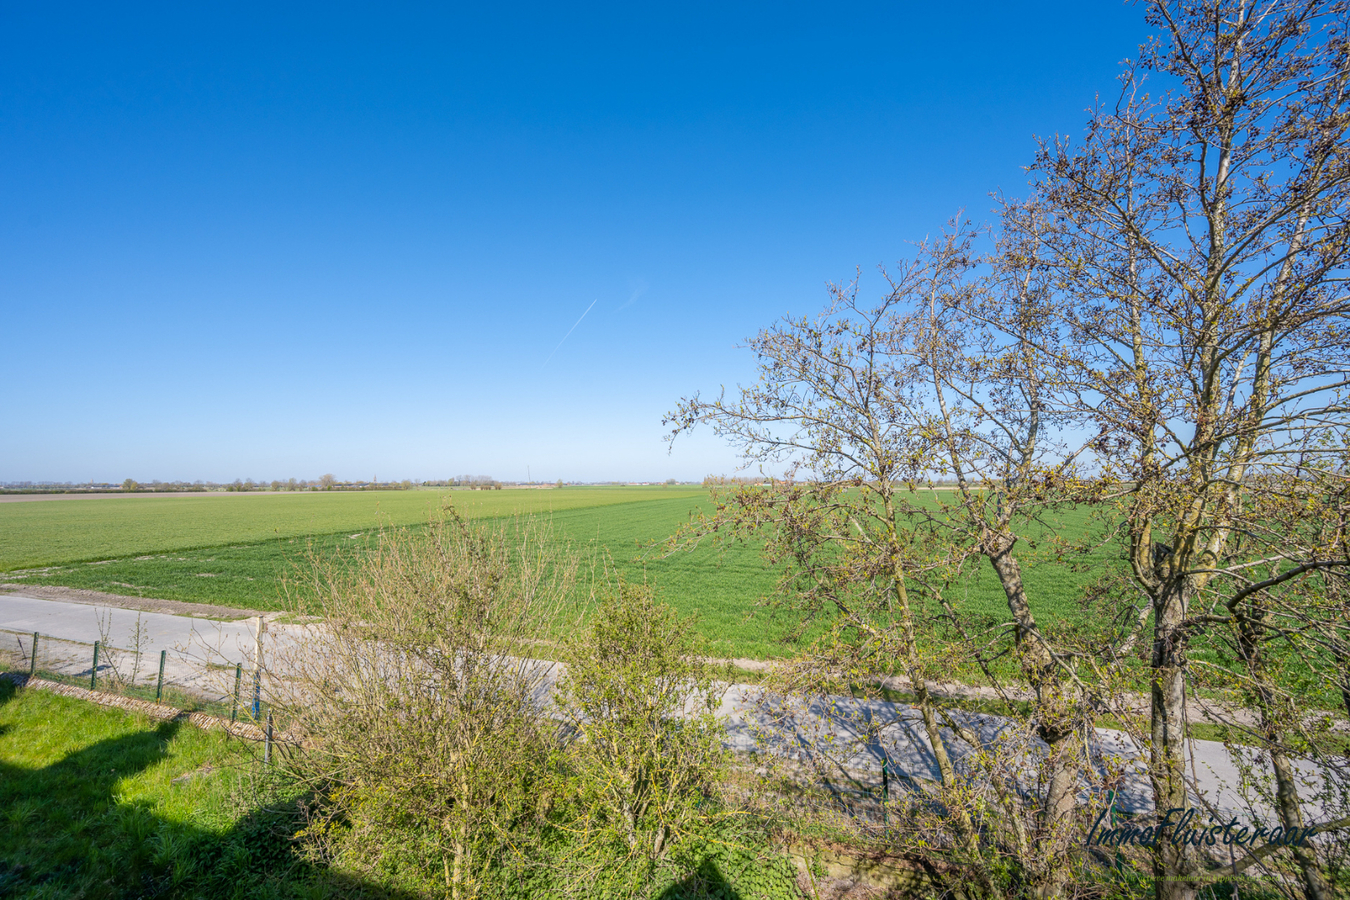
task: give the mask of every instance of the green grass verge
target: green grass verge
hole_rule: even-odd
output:
[[[305,859],[293,835],[304,824],[294,797],[265,775],[252,745],[179,722],[154,723],[144,716],[36,690],[16,691],[8,680],[0,681],[0,896],[34,900],[52,898],[115,900],[122,898],[330,898],[443,896],[443,885],[429,884],[410,891],[389,887],[406,873],[393,872],[385,885]],[[691,841],[678,862],[662,868],[648,896],[671,900],[734,896],[750,900],[787,900],[795,895],[792,866],[766,843],[765,836],[741,824]],[[580,893],[547,877],[556,864],[530,873],[530,883],[505,892],[508,897],[583,895],[601,900],[612,895],[605,882],[632,883],[606,858],[596,880]],[[583,851],[569,842],[567,830],[558,830],[540,846],[562,856]]]
[[[144,716],[39,691],[15,691],[7,680],[0,685],[0,896],[22,898],[240,897],[381,896],[373,887],[309,866],[294,853],[295,808],[268,792],[249,744],[176,722],[154,724]]]

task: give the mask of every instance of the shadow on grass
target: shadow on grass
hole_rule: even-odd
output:
[[[4,673],[0,673],[0,707],[2,707],[13,699],[17,691],[17,689],[13,682],[4,676]],[[2,738],[12,730],[12,726],[6,723],[0,723],[0,738]]]
[[[149,897],[365,897],[398,900],[405,896],[313,865],[300,857],[291,836],[297,829],[295,805],[253,810],[223,835],[159,818],[144,805],[121,803],[116,795],[117,782],[163,761],[182,723],[168,721],[150,730],[96,742],[40,770],[0,763],[0,897],[132,898]],[[0,706],[11,701],[15,692],[0,680]]]
[[[694,873],[673,884],[660,894],[659,900],[741,900],[741,895],[726,879],[717,864],[710,860],[704,860]]]

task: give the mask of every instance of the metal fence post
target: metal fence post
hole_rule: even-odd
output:
[[[238,664],[236,668],[236,675],[233,693],[233,703],[231,713],[231,723],[236,722],[239,703],[242,672],[242,664]]]
[[[36,630],[33,634],[33,640],[30,659],[30,669],[29,673],[30,677],[35,677],[37,669],[37,654],[39,634]]]
[[[95,641],[93,653],[93,665],[91,671],[91,675],[90,690],[96,690],[96,684],[100,644],[100,641]]]
[[[888,827],[889,823],[888,798],[889,796],[889,777],[888,766],[889,760],[888,756],[883,758],[881,770],[882,780],[882,798],[883,820],[884,826]]]
[[[264,662],[264,639],[267,629],[267,619],[261,615],[257,617],[256,642],[254,664],[255,669],[254,680],[254,691],[252,707],[252,715],[254,722],[259,722],[261,718],[261,675]]]
[[[161,653],[159,665],[156,698],[157,703],[161,702],[162,697],[164,674],[167,650],[161,650]]]
[[[273,717],[271,711],[269,711],[266,722],[264,756],[264,766],[270,765],[270,761],[273,735]]]

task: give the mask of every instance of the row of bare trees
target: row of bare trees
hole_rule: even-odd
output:
[[[1229,740],[1256,747],[1273,780],[1268,801],[1283,828],[1344,827],[1350,778],[1343,728],[1350,713],[1350,408],[1350,293],[1350,171],[1347,4],[1322,0],[1155,0],[1146,9],[1157,36],[1123,67],[1118,95],[1094,107],[1083,139],[1042,141],[1026,199],[1001,199],[996,227],[985,232],[958,220],[888,276],[890,292],[875,306],[859,301],[855,284],[832,287],[832,302],[819,316],[787,319],[749,340],[760,362],[758,383],[710,399],[695,394],[667,417],[674,436],[704,424],[741,448],[748,464],[787,475],[771,487],[727,486],[714,513],[686,536],[756,534],[785,573],[781,597],[801,622],[826,621],[831,632],[794,671],[800,687],[842,671],[907,678],[938,765],[953,851],[986,893],[999,889],[991,854],[1016,860],[1014,880],[1035,897],[1063,896],[1084,861],[1085,788],[1109,778],[1093,746],[1102,717],[1135,732],[1158,811],[1193,808],[1187,744],[1197,699],[1227,700]],[[1027,722],[1042,744],[1032,798],[1006,789],[1006,815],[983,817],[963,799],[973,773],[953,763],[952,742],[984,745],[949,715],[929,687],[964,667],[964,677],[1033,696]],[[1319,846],[1256,853],[1230,869],[1278,873],[1270,889],[1320,899],[1333,896],[1338,862],[1326,837]],[[1150,851],[1156,897],[1190,899],[1213,874],[1198,849],[1165,835]],[[1028,586],[1029,566],[1071,568],[1107,558],[1073,616]],[[992,571],[1006,598],[1006,618],[982,622],[960,599],[972,566]],[[1096,524],[1072,537],[1064,532],[1071,511],[1090,511]]]

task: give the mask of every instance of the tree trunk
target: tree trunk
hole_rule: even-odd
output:
[[[464,870],[466,849],[463,841],[457,838],[453,845],[453,857],[454,861],[450,888],[452,900],[465,900],[466,896]]]
[[[1190,587],[1182,577],[1171,581],[1153,599],[1155,623],[1152,653],[1150,777],[1153,784],[1156,813],[1161,819],[1171,810],[1178,810],[1171,820],[1176,821],[1189,806],[1185,772],[1185,723],[1186,635],[1182,625],[1188,606]],[[1195,851],[1187,844],[1173,844],[1171,827],[1156,843],[1154,853],[1155,897],[1159,900],[1193,900],[1197,888],[1191,878],[1195,870]]]
[[[1269,751],[1277,785],[1276,803],[1282,825],[1288,834],[1290,828],[1303,828],[1303,820],[1299,804],[1295,774],[1289,758],[1273,743]],[[1302,873],[1306,894],[1309,900],[1330,900],[1333,896],[1314,851],[1296,844],[1291,849]]]
[[[1042,638],[1027,598],[1018,560],[1011,554],[1016,538],[1011,535],[987,535],[983,548],[1002,586],[1016,626],[1015,642],[1023,670],[1037,697],[1037,733],[1047,745],[1046,770],[1048,774],[1045,804],[1041,812],[1042,854],[1039,863],[1031,873],[1034,897],[1046,900],[1059,897],[1069,876],[1068,858],[1073,840],[1077,805],[1077,782],[1081,767],[1081,745],[1075,712],[1078,706],[1066,692],[1054,659]]]

